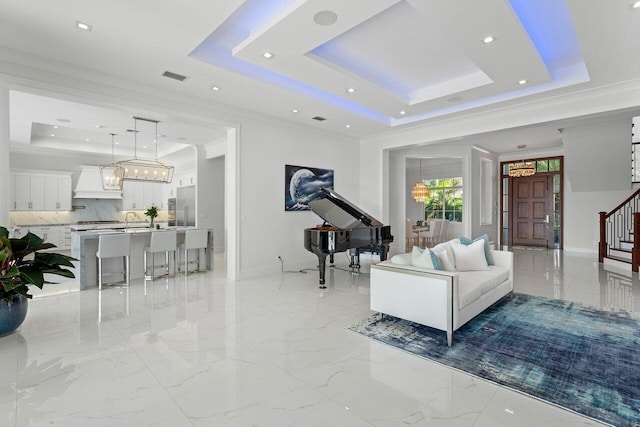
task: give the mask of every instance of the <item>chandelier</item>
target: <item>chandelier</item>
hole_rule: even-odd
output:
[[[124,169],[117,164],[114,159],[114,140],[115,134],[110,133],[111,137],[112,153],[112,162],[109,164],[100,166],[100,171],[102,186],[104,190],[122,190]]]
[[[127,131],[134,133],[134,159],[117,162],[117,166],[122,169],[122,180],[141,181],[161,183],[171,183],[173,175],[174,167],[165,165],[157,160],[157,137],[158,133],[157,129],[158,121],[139,117],[134,117],[134,129]],[[155,136],[154,140],[155,146],[155,159],[143,159],[137,157],[137,145],[138,121],[142,121],[154,123],[155,127]]]
[[[523,159],[521,162],[513,163],[509,165],[509,177],[526,177],[534,175],[536,174],[535,162],[525,162],[523,154]],[[526,149],[526,145],[518,145],[518,149],[522,149],[524,154],[524,147]]]
[[[420,179],[414,186],[412,190],[412,196],[416,202],[420,202],[424,203],[427,198],[429,197],[430,193],[429,189],[424,182],[422,178],[422,169],[421,165],[422,159],[420,159]]]

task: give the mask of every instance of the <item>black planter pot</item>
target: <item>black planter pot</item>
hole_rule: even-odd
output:
[[[23,322],[26,316],[28,307],[28,298],[22,295],[14,297],[13,301],[0,300],[0,336],[2,336],[13,333]]]

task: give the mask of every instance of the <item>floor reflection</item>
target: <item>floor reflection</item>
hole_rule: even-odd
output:
[[[514,254],[515,274],[515,291],[519,292],[559,299],[565,299],[605,310],[623,311],[640,313],[640,281],[637,273],[599,264],[595,255],[568,253],[555,249],[519,248],[513,250]]]

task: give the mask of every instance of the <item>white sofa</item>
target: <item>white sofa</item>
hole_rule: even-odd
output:
[[[370,304],[371,310],[407,320],[447,332],[447,343],[451,347],[453,340],[453,332],[503,297],[513,292],[513,252],[490,250],[494,263],[483,270],[473,271],[445,271],[411,265],[411,254],[402,254],[371,267],[370,290]],[[400,264],[392,262],[396,261],[400,256]],[[446,242],[438,246],[452,243]]]

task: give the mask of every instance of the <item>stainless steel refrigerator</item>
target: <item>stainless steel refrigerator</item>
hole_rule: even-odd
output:
[[[196,185],[191,185],[193,186],[178,187],[176,191],[176,226],[196,226],[196,211],[195,207],[196,189]]]

